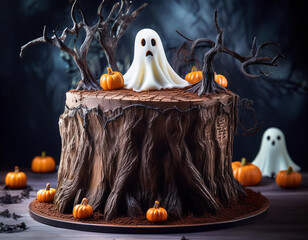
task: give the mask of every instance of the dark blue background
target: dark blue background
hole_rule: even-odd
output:
[[[124,59],[132,60],[135,34],[141,29],[147,27],[152,28],[159,33],[171,64],[174,62],[175,50],[184,40],[174,30],[178,30],[189,38],[207,37],[214,40],[216,35],[212,20],[214,9],[218,9],[219,24],[225,31],[225,45],[243,55],[249,54],[253,37],[257,36],[258,42],[275,41],[280,43],[280,48],[271,47],[266,52],[283,53],[286,57],[279,62],[279,67],[273,68],[266,67],[262,69],[273,74],[267,79],[249,79],[241,74],[239,62],[228,56],[220,55],[215,58],[215,70],[228,78],[229,88],[243,98],[253,99],[258,123],[265,122],[255,136],[244,137],[236,135],[234,145],[234,160],[239,160],[243,155],[251,162],[258,151],[263,132],[269,127],[275,126],[281,129],[285,134],[290,157],[305,170],[308,170],[307,132],[307,111],[308,103],[307,92],[302,90],[307,87],[307,20],[304,1],[270,0],[230,0],[186,1],[182,0],[158,1],[146,1],[150,4],[143,10],[136,20],[127,30],[120,42],[117,51],[117,58],[120,64],[124,65]],[[42,44],[28,49],[23,59],[19,59],[20,46],[42,35],[43,26],[47,24],[47,29],[50,36],[53,29],[61,32],[65,26],[72,27],[69,13],[71,4],[67,1],[41,0],[1,1],[0,15],[2,20],[0,43],[1,51],[0,70],[1,91],[0,95],[1,111],[0,124],[1,128],[0,151],[1,166],[12,167],[17,164],[24,167],[30,166],[31,159],[44,149],[59,162],[61,147],[61,142],[58,129],[58,119],[64,108],[65,92],[71,89],[72,76],[67,71],[67,64],[61,59],[59,50],[52,46]],[[97,5],[101,2],[80,0],[79,4],[84,10],[90,22],[95,22]],[[98,60],[96,78],[106,69],[106,61],[100,50],[95,49],[89,54],[88,61]],[[243,120],[248,127],[253,125],[253,117],[246,111],[241,111],[240,114],[248,114]],[[110,10],[112,0],[106,5],[105,12]],[[134,1],[134,6],[140,6],[144,1]],[[190,66],[181,71],[186,73]],[[256,72],[256,68],[249,69]]]

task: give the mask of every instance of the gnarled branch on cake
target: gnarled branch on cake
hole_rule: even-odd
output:
[[[256,38],[254,38],[251,50],[250,55],[246,56],[242,56],[234,51],[230,50],[224,46],[224,30],[219,27],[217,20],[217,10],[215,10],[214,15],[214,23],[216,30],[218,34],[215,41],[205,38],[200,38],[196,40],[192,40],[186,37],[182,34],[176,31],[189,42],[191,42],[191,50],[188,59],[183,59],[186,61],[193,61],[196,59],[194,58],[195,48],[200,44],[206,44],[206,46],[211,48],[204,54],[203,61],[202,71],[203,75],[203,79],[199,82],[195,84],[189,89],[186,91],[197,92],[199,96],[208,94],[209,93],[216,93],[224,91],[224,88],[218,84],[215,80],[213,62],[215,56],[219,53],[225,53],[231,56],[236,59],[242,63],[241,68],[242,73],[247,76],[253,78],[257,78],[262,76],[268,77],[269,75],[260,70],[260,74],[258,75],[248,73],[247,70],[248,66],[253,65],[260,65],[277,66],[277,60],[284,55],[279,54],[274,57],[266,56],[261,56],[261,50],[265,47],[271,45],[279,46],[279,44],[274,42],[268,42],[262,43],[258,48],[256,42]],[[180,56],[180,52],[186,50],[187,46],[187,42],[184,42],[179,49],[177,56]]]
[[[98,19],[97,23],[92,26],[89,25],[84,13],[77,3],[78,0],[75,0],[71,9],[71,17],[73,24],[73,28],[65,28],[59,37],[54,30],[52,37],[48,37],[46,33],[46,25],[43,30],[43,36],[29,42],[21,47],[20,57],[24,56],[24,51],[28,48],[39,43],[47,43],[55,46],[67,53],[73,58],[79,69],[81,74],[81,80],[77,86],[77,90],[97,90],[101,88],[90,70],[86,59],[90,45],[95,36],[97,37],[105,53],[108,62],[111,68],[118,71],[115,55],[115,51],[119,40],[122,36],[129,25],[138,15],[143,8],[147,6],[146,3],[141,6],[131,13],[130,14],[131,6],[131,2],[126,0],[121,0],[121,3],[115,3],[106,19],[103,17],[101,12],[106,0],[103,0],[99,6],[97,11]],[[81,30],[85,31],[86,35],[79,49],[75,48],[71,48],[64,43],[68,34],[76,36],[75,43]],[[78,22],[75,16],[75,12],[76,6],[80,12],[82,17],[82,21]],[[113,16],[118,7],[119,11]]]
[[[43,32],[43,36],[39,38],[33,40],[26,44],[21,47],[20,57],[23,57],[25,50],[31,46],[35,45],[39,43],[47,43],[55,46],[61,50],[69,54],[73,58],[79,69],[81,74],[81,80],[77,87],[78,90],[82,90],[86,89],[91,90],[96,90],[100,89],[100,85],[98,84],[90,70],[86,59],[89,47],[95,35],[96,31],[98,27],[98,23],[93,26],[89,26],[87,22],[83,12],[77,4],[77,0],[75,0],[72,6],[71,11],[71,17],[73,24],[73,28],[65,28],[60,36],[57,35],[56,31],[53,31],[53,36],[48,38],[46,31],[46,26],[44,27]],[[70,48],[65,44],[65,40],[68,34],[75,35],[78,39],[79,33],[82,29],[85,31],[86,35],[83,42],[78,50],[74,45],[74,48]],[[82,21],[78,23],[75,16],[75,10],[77,6],[82,16]]]
[[[103,0],[99,6],[97,14],[99,18],[99,25],[97,31],[97,37],[104,52],[107,58],[108,63],[111,68],[116,71],[119,71],[116,61],[115,52],[119,39],[122,37],[130,23],[134,21],[138,15],[147,5],[147,3],[145,3],[131,13],[131,6],[132,2],[127,0],[123,0],[114,4],[106,20],[102,15],[102,10],[106,0]],[[113,16],[118,8],[119,8],[118,12]]]

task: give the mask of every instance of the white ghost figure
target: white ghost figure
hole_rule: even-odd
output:
[[[161,40],[158,34],[154,30],[150,29],[143,29],[138,32],[135,39],[134,58],[132,63],[129,69],[124,76],[124,88],[131,89],[135,91],[152,90],[157,90],[169,88],[182,88],[189,85],[189,83],[177,75],[173,69],[172,69],[167,60]]]
[[[293,162],[290,157],[287,150],[285,138],[283,133],[280,129],[276,128],[270,128],[265,131],[263,135],[260,149],[256,157],[252,163],[260,168],[262,175],[270,177],[277,174],[281,170],[287,170],[290,165],[296,171],[300,171],[300,167]]]

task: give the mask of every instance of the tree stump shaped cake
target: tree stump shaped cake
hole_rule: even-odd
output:
[[[237,122],[237,96],[229,91],[225,93],[200,98],[194,94],[181,89],[172,90],[154,91],[137,93],[131,90],[100,91],[96,92],[84,91],[71,91],[67,93],[66,109],[60,118],[59,124],[62,143],[62,151],[58,177],[58,184],[55,203],[60,212],[70,212],[73,206],[84,197],[89,198],[89,203],[94,209],[103,211],[107,220],[122,214],[133,216],[142,214],[158,199],[167,210],[169,215],[175,217],[180,217],[184,214],[190,213],[201,214],[205,211],[218,212],[218,202],[226,203],[238,197],[243,190],[234,178],[231,165],[233,144],[233,137]]]

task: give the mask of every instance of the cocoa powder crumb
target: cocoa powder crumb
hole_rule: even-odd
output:
[[[201,216],[187,215],[180,219],[173,219],[169,217],[166,222],[160,223],[163,225],[176,225],[199,224],[212,223],[225,221],[234,219],[239,217],[253,212],[263,207],[266,201],[266,199],[261,193],[252,191],[251,189],[245,189],[247,196],[239,201],[233,201],[229,206],[225,206],[220,203],[220,210],[218,214],[214,215],[207,213]],[[55,207],[54,203],[43,203],[35,201],[33,207],[39,212],[43,215],[48,217],[70,221],[81,222],[91,224],[123,225],[157,225],[157,223],[154,224],[148,221],[145,216],[131,217],[124,216],[120,216],[112,220],[107,222],[103,220],[104,215],[100,212],[96,211],[91,218],[85,219],[75,219],[72,214],[64,214],[59,212]]]

